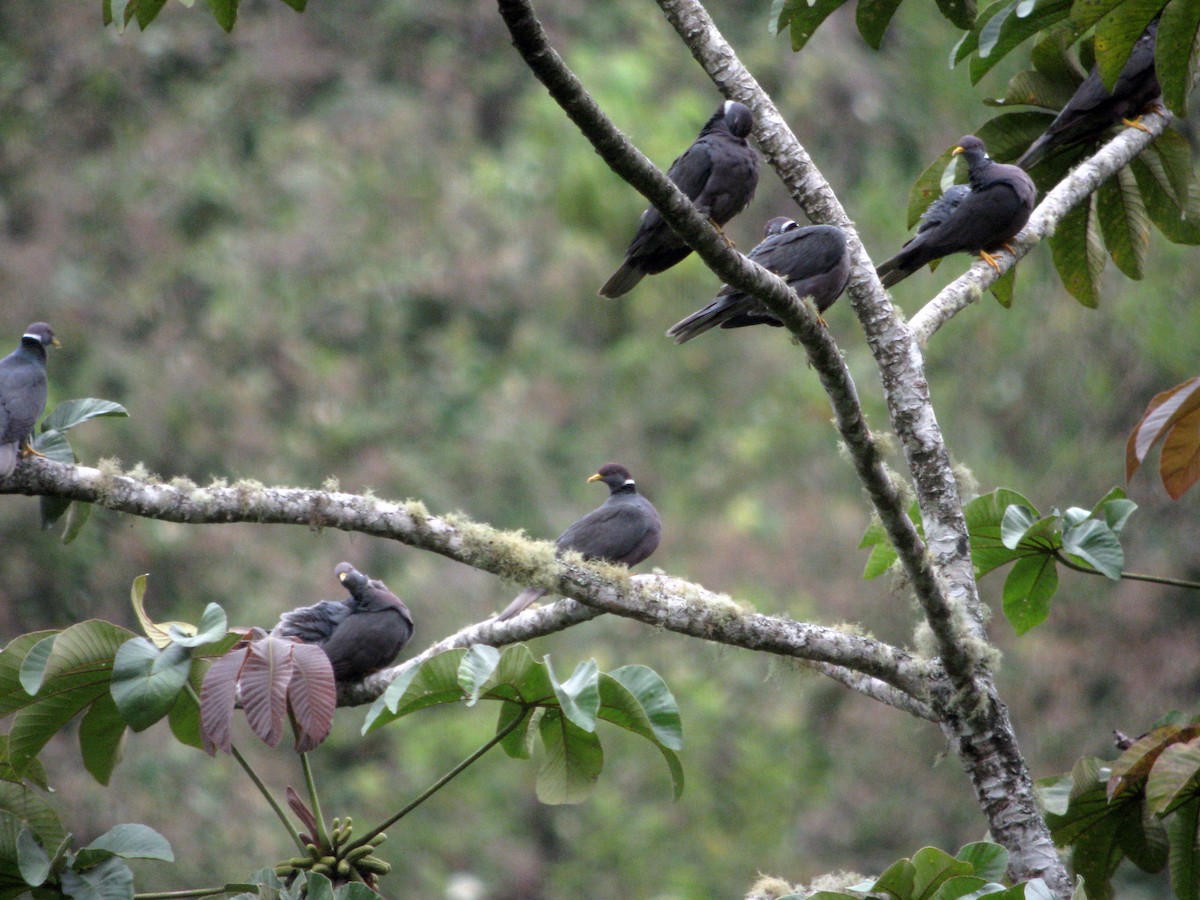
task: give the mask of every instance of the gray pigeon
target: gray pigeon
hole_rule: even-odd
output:
[[[295,609],[283,614],[273,633],[281,637],[292,637],[304,643],[318,644],[330,659],[335,679],[339,682],[357,681],[391,663],[413,634],[413,621],[409,609],[380,580],[370,579],[347,562],[342,562],[334,569],[338,579],[350,593],[350,597],[340,601],[323,600],[311,606]]]
[[[974,252],[998,270],[998,265],[989,251],[995,252],[1020,231],[1031,215],[1036,198],[1036,188],[1026,172],[1014,165],[994,163],[988,155],[984,143],[977,137],[965,135],[954,149],[954,155],[962,154],[968,162],[968,183],[949,188],[926,212],[914,237],[904,244],[900,252],[877,267],[876,271],[884,287],[891,287],[928,263],[957,252]]]
[[[671,164],[666,174],[700,211],[720,228],[747,207],[753,197],[759,177],[759,155],[746,141],[753,127],[753,116],[749,108],[735,101],[725,101],[708,121],[693,144]],[[625,262],[599,290],[601,296],[615,298],[628,293],[645,275],[661,273],[686,258],[693,251],[674,232],[652,205],[644,211],[640,225],[626,252]]]
[[[846,238],[841,229],[825,225],[800,226],[788,217],[775,217],[766,224],[763,240],[749,252],[748,258],[785,279],[798,295],[811,297],[820,314],[829,308],[842,293],[849,279],[850,262]],[[783,323],[754,298],[726,284],[708,305],[674,325],[667,333],[679,343],[687,342],[714,327],[734,328],[763,324],[779,327]]]
[[[38,322],[30,325],[26,330],[17,349],[0,361],[0,477],[8,476],[14,471],[19,457],[35,453],[29,443],[35,424],[45,409],[48,391],[46,374],[47,346],[60,346],[52,330],[46,323]]]
[[[638,493],[633,478],[624,466],[608,462],[588,479],[588,483],[600,481],[609,487],[610,495],[602,505],[570,526],[555,542],[559,550],[576,550],[587,559],[599,559],[633,566],[650,556],[659,545],[661,534],[661,521],[658,513],[648,499]],[[511,619],[549,591],[542,588],[526,588],[497,618],[497,622]]]

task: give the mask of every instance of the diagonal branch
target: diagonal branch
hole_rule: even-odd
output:
[[[1066,213],[1083,201],[1134,158],[1165,130],[1174,116],[1162,109],[1142,116],[1140,123],[1147,131],[1129,127],[1073,170],[1047,194],[1035,210],[1026,226],[1012,243],[1016,255],[1004,254],[1000,257],[1001,272],[981,261],[976,263],[965,273],[946,287],[912,317],[910,327],[921,346],[925,346],[934,333],[960,311],[981,297],[990,285],[1053,231]]]
[[[587,605],[587,611],[565,603],[522,615],[506,623],[490,621],[474,627],[477,643],[502,644],[558,631],[601,612],[610,612],[683,635],[848,668],[921,700],[928,692],[927,665],[899,649],[875,640],[830,628],[749,612],[726,597],[681,579],[656,575],[630,576],[626,567],[585,561],[574,553],[558,559],[553,545],[457,516],[432,516],[420,501],[393,502],[341,492],[269,487],[251,481],[199,487],[186,479],[168,483],[115,471],[62,464],[43,459],[25,460],[10,477],[0,479],[0,493],[54,496],[158,520],[192,524],[248,522],[337,529],[391,539],[521,583],[533,583]]]

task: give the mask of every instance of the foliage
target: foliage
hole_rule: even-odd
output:
[[[63,401],[43,421],[33,443],[33,448],[48,459],[69,464],[76,464],[79,460],[65,435],[67,431],[93,418],[116,417],[129,417],[125,407],[112,401],[87,398]],[[69,544],[76,538],[89,517],[92,505],[53,497],[40,497],[42,529],[49,529],[66,514],[68,518],[61,538],[64,544]]]
[[[1200,377],[1195,377],[1153,396],[1141,419],[1131,432],[1126,445],[1126,480],[1131,479],[1147,456],[1150,450],[1159,440],[1163,441],[1159,471],[1163,485],[1172,499],[1177,500],[1200,479]]]
[[[114,24],[119,31],[124,31],[131,21],[136,21],[139,27],[144,30],[158,15],[168,0],[102,0],[103,21],[106,26]],[[226,32],[231,32],[236,22],[241,0],[205,0],[213,17]],[[307,0],[282,0],[285,4],[298,12],[303,12],[307,5]],[[196,0],[178,0],[185,6],[191,7]]]
[[[1158,872],[1169,866],[1172,892],[1180,900],[1200,894],[1200,726],[1196,718],[1186,721],[1176,713],[1126,747],[1116,761],[1107,764],[1095,758],[1080,758],[1070,774],[1040,782],[1049,824],[1056,843],[1071,848],[1072,869],[1085,879],[1090,897],[1102,899],[1115,896],[1111,877],[1125,858],[1145,872]]]

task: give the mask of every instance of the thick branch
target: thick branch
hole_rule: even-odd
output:
[[[1162,133],[1173,117],[1163,109],[1143,116],[1141,123],[1148,131],[1128,127],[1091,157],[1078,166],[1047,194],[1035,210],[1026,226],[1012,244],[1016,255],[1003,254],[1000,258],[1001,271],[997,271],[983,261],[978,262],[925,305],[910,321],[910,327],[923,348],[936,331],[962,309],[983,296],[988,287],[1043,239],[1051,234],[1066,213],[1089,197],[1101,184],[1124,167]]]
[[[198,487],[186,479],[168,483],[117,472],[29,458],[9,478],[0,478],[0,492],[61,497],[153,519],[192,524],[248,522],[337,529],[392,539],[525,584],[537,584],[600,611],[611,612],[681,634],[730,645],[846,667],[886,683],[920,700],[926,693],[925,665],[905,652],[875,640],[824,627],[748,612],[728,598],[681,579],[650,575],[630,576],[624,567],[583,561],[575,554],[559,560],[551,544],[455,516],[434,516],[418,501],[393,502],[341,492],[269,487],[249,482]],[[478,627],[484,643],[506,643],[556,631],[587,618],[569,605],[559,605],[523,615],[507,623],[488,622]]]

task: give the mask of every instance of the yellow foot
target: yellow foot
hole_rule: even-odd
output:
[[[1140,115],[1132,119],[1122,119],[1123,124],[1129,127],[1135,128],[1149,134],[1151,131],[1140,123],[1141,117]]]
[[[730,249],[737,249],[736,244],[725,234],[721,225],[711,218],[708,219],[709,223],[717,232],[725,242]]]
[[[21,448],[18,455],[22,458],[33,456],[41,458],[46,458],[45,455],[34,449],[27,440]]]
[[[985,251],[981,250],[980,255],[981,259],[990,265],[998,274],[1000,271],[1000,266],[996,258],[992,255]]]

